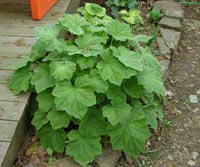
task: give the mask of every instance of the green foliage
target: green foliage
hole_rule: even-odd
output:
[[[140,14],[140,11],[135,9],[130,9],[129,11],[125,10],[121,10],[119,13],[121,17],[121,19],[128,23],[128,24],[135,25],[140,25],[144,23],[143,19]]]
[[[162,14],[160,10],[155,8],[153,8],[149,13],[149,17],[150,21],[154,23],[158,23],[164,15],[165,14]]]
[[[106,3],[106,4],[110,9],[111,7],[111,11],[112,15],[116,18],[119,18],[119,13],[118,13],[121,9],[125,9],[127,10],[135,8],[137,5],[137,1],[135,0],[107,0]]]
[[[101,154],[102,148],[101,137],[106,136],[110,137],[110,141],[114,149],[123,151],[130,156],[135,156],[143,150],[147,139],[150,135],[149,128],[157,129],[157,123],[158,119],[162,120],[163,116],[160,102],[163,98],[164,94],[164,89],[161,77],[161,70],[158,62],[148,47],[142,47],[152,39],[152,37],[132,34],[131,29],[128,24],[120,22],[109,17],[105,13],[105,9],[95,4],[87,4],[85,8],[78,9],[82,14],[67,14],[55,25],[37,29],[37,36],[38,40],[33,47],[31,53],[12,68],[18,69],[8,83],[8,87],[13,90],[14,94],[17,94],[31,90],[37,93],[38,110],[35,113],[32,123],[35,127],[42,146],[46,149],[61,153],[65,151],[67,155],[72,156],[80,165],[84,166],[93,160],[95,156]],[[67,38],[62,38],[61,31],[67,34]]]

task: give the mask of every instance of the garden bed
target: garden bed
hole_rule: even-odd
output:
[[[135,35],[140,34],[146,35],[150,35],[154,34],[154,41],[151,47],[153,51],[157,56],[157,58],[160,62],[162,66],[163,74],[165,75],[164,79],[166,80],[167,79],[167,75],[166,75],[168,68],[170,56],[174,51],[177,47],[178,43],[178,40],[174,48],[168,48],[171,46],[165,46],[170,50],[164,55],[163,54],[159,44],[163,42],[158,42],[163,40],[165,44],[166,45],[167,41],[163,35],[168,29],[166,31],[166,28],[161,29],[161,35],[159,32],[155,34],[155,30],[157,26],[149,21],[148,15],[149,7],[143,2],[139,2],[139,9],[141,10],[141,14],[144,21],[144,24],[136,27],[134,27],[134,25],[132,30]],[[62,158],[66,156],[63,154],[53,154],[53,156],[52,157],[50,151],[47,155],[47,152],[42,148],[38,142],[37,136],[36,138],[35,136],[35,132],[33,128],[28,135],[24,145],[18,156],[16,160],[16,166],[19,167],[23,166],[28,163],[36,163],[37,165],[42,167],[46,165],[48,161],[54,161],[55,158],[61,159]],[[124,156],[126,155],[120,153],[116,153],[117,161],[117,166],[122,166],[124,167],[136,164],[145,163],[144,161],[145,157],[148,153],[151,153],[152,145],[151,147],[151,142],[158,139],[160,134],[160,130],[156,131],[151,130],[151,131],[153,135],[151,139],[147,142],[146,146],[148,151],[147,151],[142,155],[141,155],[134,161],[127,156]],[[173,27],[170,27],[169,32],[175,32],[171,28],[173,29]],[[103,1],[99,4],[105,6]],[[95,166],[96,160],[95,162],[90,165]],[[88,1],[90,2],[94,2],[99,3],[98,1]],[[175,31],[176,34],[178,32],[180,37],[180,32]],[[108,14],[110,14],[110,11],[108,10]],[[87,1],[84,1],[83,4]],[[149,165],[151,164],[147,164],[145,165]],[[160,35],[160,38],[156,38],[159,37]],[[105,140],[107,140],[106,137]],[[145,45],[140,45],[143,46]]]

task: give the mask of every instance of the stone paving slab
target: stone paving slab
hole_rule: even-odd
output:
[[[163,27],[163,28],[167,28],[179,31],[181,30],[181,26],[180,19],[174,18],[163,17],[159,23],[159,25]]]
[[[167,44],[170,49],[172,50],[176,50],[178,46],[178,44],[180,37],[181,33],[176,31],[162,28],[160,28],[161,34],[164,40]]]
[[[179,18],[183,18],[184,16],[184,12],[181,7],[181,5],[175,2],[171,1],[164,0],[162,1],[157,1],[154,3],[154,7],[162,11],[166,16],[170,17]]]

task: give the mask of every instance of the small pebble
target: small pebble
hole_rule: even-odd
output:
[[[186,153],[188,151],[187,148],[184,147],[183,149]]]
[[[186,163],[190,166],[195,166],[197,164],[192,160],[190,160]]]
[[[198,103],[198,99],[197,95],[191,95],[189,96],[190,102],[191,103]]]
[[[171,161],[173,161],[173,156],[172,155],[168,155],[167,158]]]
[[[199,157],[199,153],[195,151],[191,153],[193,154],[191,156],[193,160],[197,159]]]

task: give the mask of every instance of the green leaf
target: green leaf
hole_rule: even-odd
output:
[[[46,43],[43,41],[39,39],[38,39],[32,47],[30,55],[33,61],[39,60],[40,59],[44,57],[45,57],[45,56],[47,52],[46,47]]]
[[[38,102],[39,106],[38,106],[41,111],[49,111],[54,105],[54,98],[51,93],[51,90],[48,89],[44,91],[39,93],[38,94],[36,98],[37,102]]]
[[[134,98],[140,98],[141,96],[141,94],[144,90],[143,86],[138,84],[137,79],[135,77],[131,77],[130,79],[126,81],[123,85],[123,87],[126,93],[130,96]]]
[[[54,61],[56,62],[52,62],[49,64],[50,68],[50,72],[51,76],[53,76],[56,81],[62,81],[66,79],[69,80],[72,78],[74,71],[75,73],[76,68],[76,64],[72,62],[68,61]]]
[[[87,26],[89,24],[84,17],[79,16],[81,15],[76,14],[70,15],[72,14],[65,14],[63,18],[59,19],[60,24],[70,32],[73,34],[79,35],[83,35],[84,33],[83,27]]]
[[[149,125],[155,130],[157,130],[158,125],[157,120],[157,118],[161,120],[162,120],[163,116],[162,108],[159,101],[154,98],[154,100],[150,103],[146,105],[144,105],[140,102],[135,101],[133,109],[133,111],[138,111],[142,113],[142,111],[145,115],[147,121],[147,125]]]
[[[138,42],[142,42],[146,43],[150,41],[152,38],[152,36],[142,35],[136,35],[134,36],[134,40],[136,40]]]
[[[106,122],[104,119],[102,112],[98,110],[94,107],[93,107],[89,109],[87,113],[82,119],[79,125],[79,131],[87,136],[92,136],[90,135],[95,136],[104,135],[106,132],[107,123]]]
[[[102,44],[101,46],[102,39],[101,37],[93,36],[90,34],[84,34],[86,35],[79,36],[75,41],[75,42],[77,46],[73,45],[69,45],[67,49],[69,55],[81,54],[82,55],[86,57],[90,57],[92,56],[96,57],[99,53],[100,54],[103,48]]]
[[[152,92],[159,93],[157,94],[164,95],[164,89],[163,82],[161,76],[157,71],[147,68],[146,67],[144,71],[139,73],[137,76],[138,84],[143,85],[146,90],[151,93]]]
[[[53,38],[57,38],[58,34],[59,34],[59,30],[58,27],[57,27],[54,25],[50,25],[42,27],[37,27],[36,30],[36,37],[42,41],[47,42],[51,41]]]
[[[157,113],[154,107],[155,106],[148,106],[144,108],[144,111],[146,116],[147,124],[151,126],[154,130],[157,130],[158,125],[157,120]]]
[[[141,71],[143,70],[143,59],[142,55],[141,55],[137,52],[131,51],[125,47],[123,46],[121,46],[117,48],[113,47],[110,48],[113,50],[113,55],[118,58],[121,63],[122,63],[127,67],[129,67],[136,70]]]
[[[144,103],[145,104],[149,105],[147,104],[152,103],[153,103],[154,99],[154,93],[150,93],[146,91],[143,91],[141,94],[141,99]]]
[[[125,102],[126,100],[126,95],[122,88],[118,86],[110,84],[108,90],[106,94],[108,99],[112,100],[116,98],[120,98],[124,100]]]
[[[96,57],[86,57],[80,56],[77,58],[77,62],[79,65],[81,70],[88,69],[86,68],[92,69],[96,63],[97,59],[96,61]]]
[[[66,57],[66,54],[62,52],[63,53],[57,52],[59,51],[55,51],[53,52],[49,52],[48,55],[47,55],[41,60],[45,62],[50,61],[52,62],[57,61],[63,60],[63,57]]]
[[[81,50],[81,54],[85,56],[85,57],[96,56],[101,53],[102,49],[103,48],[101,44],[102,40],[101,37],[93,36],[90,34],[85,34],[85,35],[78,37],[75,41],[75,42],[80,50]]]
[[[91,15],[94,16],[95,15],[99,17],[101,17],[105,16],[106,12],[106,9],[94,3],[86,3],[85,6],[86,11]]]
[[[140,48],[141,50],[144,61],[146,69],[149,70],[146,68],[150,68],[149,69],[157,71],[160,75],[161,77],[161,73],[162,74],[160,65],[158,61],[152,53],[150,48],[148,47],[142,48],[142,47]]]
[[[65,148],[65,142],[67,135],[66,137],[66,132],[62,129],[55,130],[53,129],[52,128],[48,123],[47,125],[43,126],[37,133],[38,138],[39,136],[40,142],[45,149],[50,148],[55,151],[59,153],[63,153]]]
[[[44,62],[49,62],[47,61],[54,62],[60,62],[65,61],[76,62],[76,57],[74,56],[69,56],[66,52],[62,52],[54,51],[53,52],[49,52],[48,55],[47,55],[41,60]]]
[[[123,100],[121,98],[117,98],[113,100],[112,101],[112,105],[107,105],[102,108],[104,117],[106,117],[110,123],[114,126],[118,124],[119,123],[126,123],[126,122],[128,119],[130,115],[132,107]]]
[[[31,57],[29,56],[31,55],[27,55],[23,58],[21,58],[15,62],[15,63],[8,67],[8,69],[15,70],[17,70],[28,65],[28,63],[33,61]]]
[[[125,124],[119,124],[116,126],[112,127],[112,126],[108,128],[108,133],[111,139],[111,143],[113,147],[113,149],[119,150],[123,150],[127,155],[131,156],[135,156],[139,153],[144,150],[145,142],[150,136],[150,133],[148,129],[146,123],[145,115],[139,112],[132,112],[132,113],[129,118]]]
[[[101,154],[102,151],[100,141],[100,137],[88,136],[82,134],[77,131],[73,130],[68,135],[69,140],[68,144],[66,148],[66,154],[73,157],[77,163],[78,162],[81,166],[85,166],[89,163],[93,161],[94,157],[100,154]]]
[[[131,40],[133,39],[133,33],[132,35],[131,30],[128,24],[121,22],[117,21],[119,20],[116,20],[112,21],[112,23],[108,25],[107,29],[107,33],[110,35],[116,40],[122,41]]]
[[[108,83],[105,81],[103,81],[99,75],[100,74],[93,75],[89,74],[91,75],[86,75],[88,74],[84,75],[80,77],[79,76],[76,80],[76,84],[79,85],[80,88],[91,89],[91,90],[96,92],[99,93],[105,93],[107,91],[108,87]]]
[[[32,122],[32,126],[33,124],[36,129],[37,130],[42,129],[40,128],[49,122],[49,120],[45,117],[47,116],[47,112],[46,112],[39,110],[40,111],[36,111],[34,114],[34,116]]]
[[[70,115],[75,117],[76,118],[80,119],[85,115],[87,111],[87,107],[88,107],[92,106],[96,104],[96,98],[94,94],[91,90],[78,87],[78,85],[72,86],[71,83],[67,82],[63,82],[61,83],[57,83],[55,88],[54,89],[52,94],[56,97],[55,102],[55,103],[57,110],[64,110]]]
[[[54,81],[53,77],[50,76],[50,70],[48,64],[40,64],[39,67],[37,67],[34,71],[34,73],[31,80],[31,84],[35,86],[36,92],[39,93],[47,89],[48,88],[53,87],[55,85],[55,81]]]
[[[46,46],[45,49],[48,51],[57,51],[61,52],[66,50],[67,46],[66,40],[57,38],[59,37],[60,29],[59,30],[58,26],[53,25],[49,25],[49,26],[42,27],[38,27],[36,30],[36,36],[40,41],[44,42]]]
[[[29,66],[25,67],[19,69],[14,73],[12,77],[9,81],[7,85],[8,88],[12,90],[14,95],[16,95],[23,91],[24,92],[25,92],[29,89],[29,85],[31,84],[29,84],[32,74],[32,73],[28,71],[29,67]]]
[[[136,73],[133,69],[126,67],[121,63],[118,60],[118,59],[112,56],[112,51],[108,49],[101,54],[103,60],[98,63],[97,65],[97,69],[98,69],[101,76],[104,81],[109,80],[109,82],[114,84],[120,86],[123,80],[126,79],[130,78],[130,77],[135,75]]]
[[[52,109],[54,110],[52,110],[48,113],[47,118],[50,122],[51,125],[54,130],[62,128],[67,128],[70,122],[71,118],[65,111],[59,111]]]

